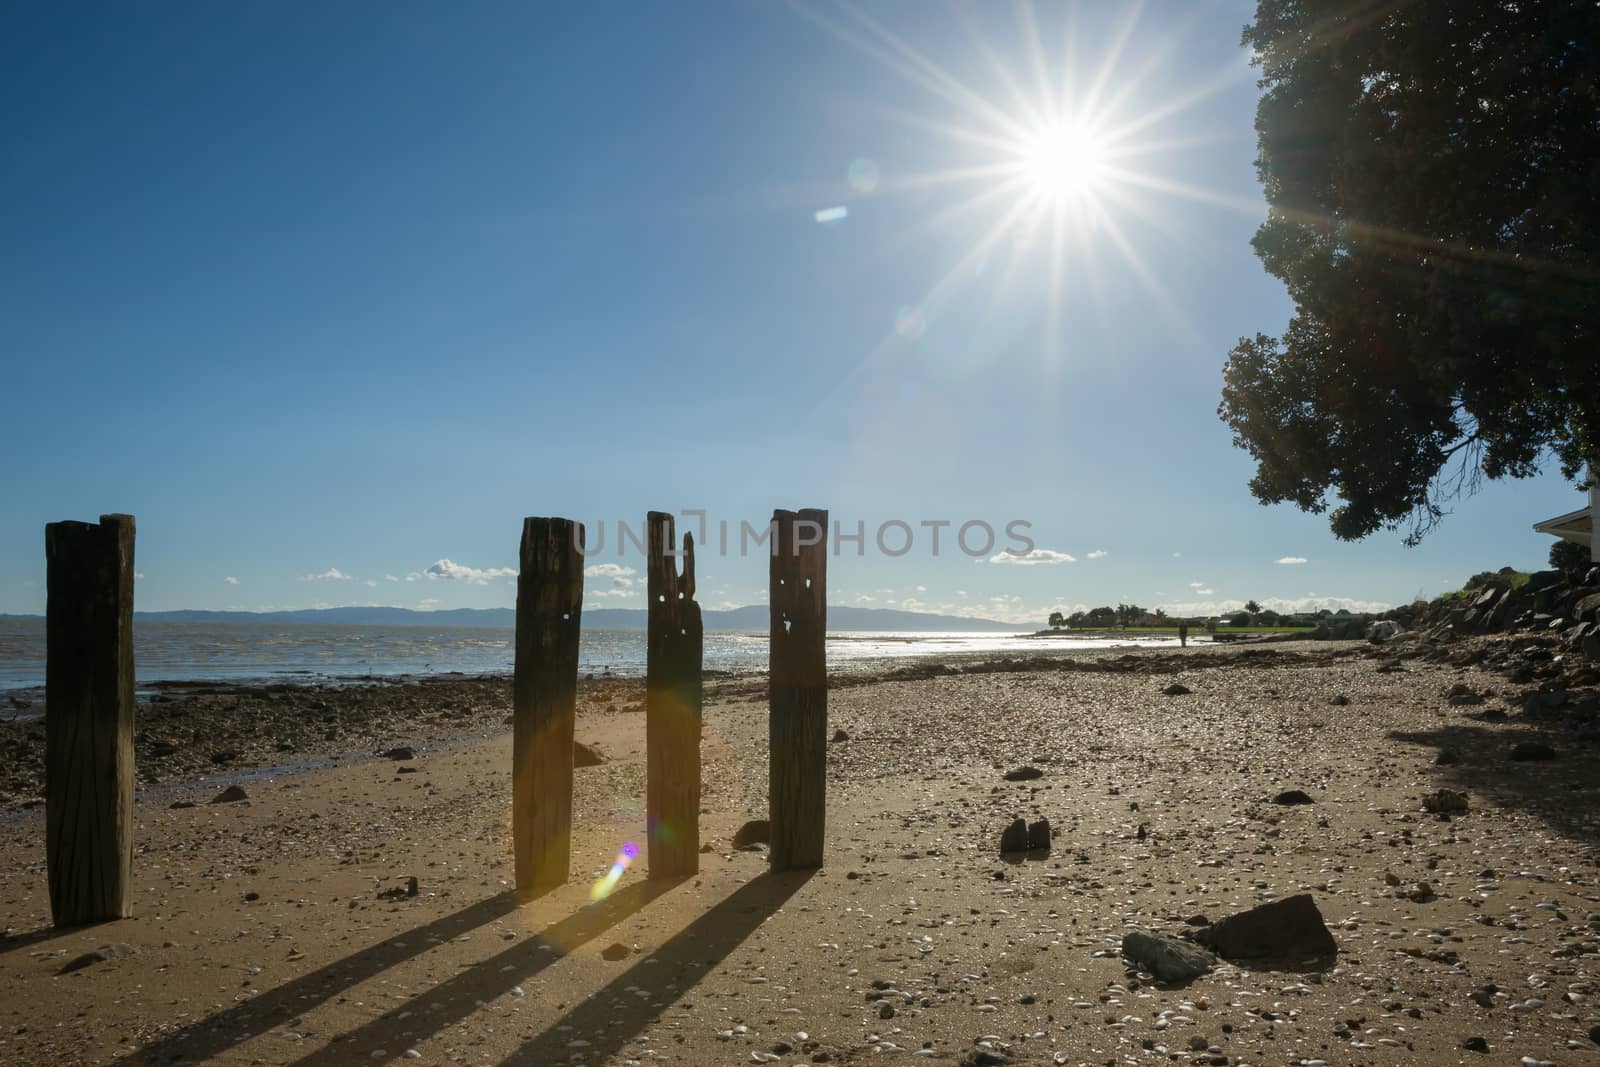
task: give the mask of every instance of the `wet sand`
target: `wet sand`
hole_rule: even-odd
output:
[[[573,882],[526,905],[509,894],[509,691],[504,680],[456,680],[369,689],[366,695],[217,693],[141,707],[142,744],[174,743],[164,764],[140,751],[141,772],[156,776],[137,806],[136,918],[67,932],[49,929],[41,808],[29,808],[25,772],[0,823],[0,1062],[110,1062],[592,1064],[864,1063],[904,1057],[940,1063],[1331,1063],[1594,1062],[1600,956],[1600,778],[1583,709],[1597,679],[1569,666],[1489,652],[1298,643],[1288,646],[924,662],[835,688],[829,722],[849,739],[829,745],[828,861],[820,872],[769,876],[763,850],[732,851],[734,830],[766,811],[766,706],[760,677],[714,681],[705,719],[702,874],[682,882],[652,883],[641,861],[607,900],[591,903],[589,886],[643,829],[644,737],[637,682],[585,687],[577,731],[607,762],[576,771]],[[1340,945],[1337,958],[1300,967],[1227,964],[1183,987],[1164,987],[1130,969],[1117,949],[1129,929],[1173,930],[1298,892],[1311,892]],[[1014,815],[1050,818],[1057,840],[1049,856],[1000,857],[998,834]],[[246,803],[209,804],[223,777],[336,754],[334,764],[250,779]],[[1571,686],[1559,709],[1525,713],[1525,693],[1555,672]],[[1420,797],[1443,786],[1468,792],[1470,812],[1447,819],[1424,812]],[[1515,742],[1550,744],[1550,761],[1511,760]],[[1271,800],[1285,789],[1304,789],[1314,803],[1284,807]],[[1033,781],[1007,782],[1003,772],[1028,763],[1044,773]],[[410,743],[417,758],[390,762],[374,753]],[[238,753],[226,766],[211,763],[214,744]],[[1449,703],[1462,684],[1484,703]],[[1463,1050],[1466,1038],[1482,1038],[1489,1055]]]

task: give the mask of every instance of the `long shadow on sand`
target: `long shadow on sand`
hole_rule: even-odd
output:
[[[49,926],[18,934],[8,934],[0,938],[0,955],[42,943],[98,926],[110,926],[110,923],[92,923],[77,926],[63,927]]]
[[[425,925],[389,936],[379,943],[277,987],[243,1003],[194,1022],[172,1034],[131,1054],[124,1062],[140,1064],[161,1064],[204,1061],[235,1045],[243,1034],[258,1034],[306,1012],[379,973],[513,911],[520,903],[515,893],[507,892],[477,903]]]
[[[708,970],[726,958],[813,876],[812,870],[763,875],[750,881],[576,1007],[502,1062],[504,1067],[540,1067],[570,1059],[569,1041],[580,1035],[590,1043],[584,1049],[587,1062],[601,1062],[612,1056],[659,1018],[667,1004],[682,998]],[[648,988],[653,995],[646,999],[628,992],[629,987]]]
[[[1487,799],[1504,806],[1520,808],[1545,822],[1555,832],[1573,841],[1594,842],[1596,834],[1582,825],[1600,802],[1600,776],[1593,772],[1596,749],[1553,724],[1530,722],[1519,717],[1494,723],[1475,716],[1430,730],[1390,732],[1391,739],[1451,753],[1455,761],[1433,766],[1434,784],[1464,791],[1476,802]],[[1558,757],[1551,760],[1517,761],[1510,758],[1513,745],[1524,742],[1549,744]]]
[[[594,938],[638,911],[685,880],[680,878],[642,881],[624,888],[603,901],[585,906],[573,915],[545,928],[538,934],[470,968],[296,1061],[296,1067],[339,1067],[356,1061],[371,1062],[370,1047],[396,1048],[397,1034],[412,1045],[466,1018],[482,1004],[509,992],[512,988],[560,959],[567,951]]]

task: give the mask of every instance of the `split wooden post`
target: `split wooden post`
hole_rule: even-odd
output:
[[[806,508],[798,512],[774,511],[769,586],[770,620],[769,715],[769,797],[771,832],[770,868],[775,871],[822,866],[825,834],[827,687],[825,651],[826,621],[826,576],[828,511]]]
[[[134,751],[134,659],[132,629],[135,519],[127,515],[103,515],[98,525],[84,522],[52,522],[45,527],[47,566],[46,772],[47,868],[53,924],[62,927],[129,917],[132,912],[131,872],[135,768]]]
[[[648,555],[647,574],[648,607],[646,724],[647,742],[647,821],[649,873],[652,878],[691,876],[698,873],[701,760],[703,630],[700,606],[695,602],[694,547],[692,535],[684,535],[682,578],[670,549],[676,546],[675,523],[671,514],[652,511],[647,516]]]
[[[570,519],[526,517],[521,540],[515,634],[513,768],[513,832],[516,890],[525,896],[544,892],[565,882],[569,876],[573,778],[574,735],[584,561],[584,527]]]

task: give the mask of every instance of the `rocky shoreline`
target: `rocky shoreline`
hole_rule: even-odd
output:
[[[168,681],[141,687],[151,695],[136,710],[135,757],[138,789],[203,780],[227,781],[274,766],[347,761],[379,756],[400,745],[422,746],[487,735],[505,728],[512,707],[510,678],[444,675],[424,678],[372,679],[363,684],[323,685]],[[45,727],[42,717],[0,722],[0,812],[41,805],[44,789]],[[580,708],[643,710],[643,680],[587,678],[579,686]]]

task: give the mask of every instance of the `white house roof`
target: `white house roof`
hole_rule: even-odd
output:
[[[1576,511],[1534,524],[1533,530],[1584,545],[1590,545],[1593,537],[1593,517],[1591,508],[1585,507]]]

